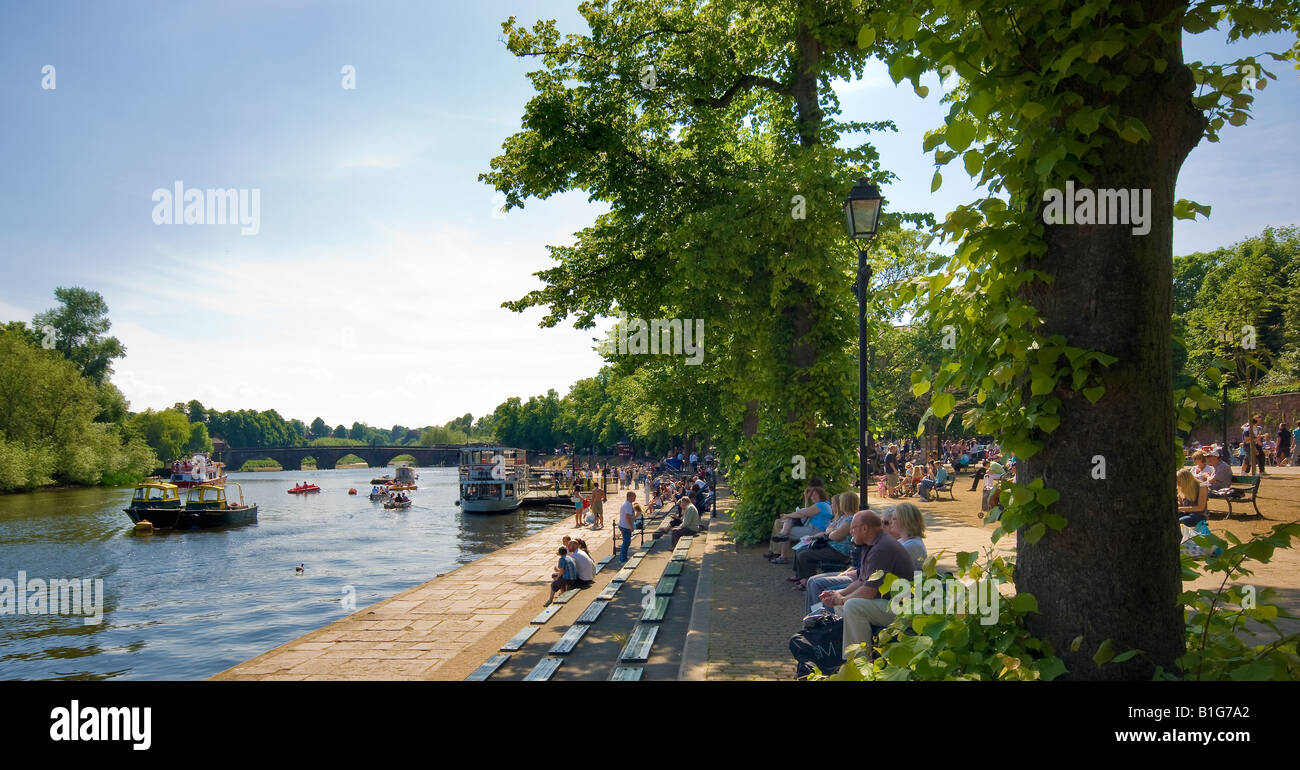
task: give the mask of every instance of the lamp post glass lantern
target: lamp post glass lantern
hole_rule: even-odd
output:
[[[855,291],[858,301],[859,329],[859,488],[862,509],[868,508],[868,480],[866,472],[870,448],[868,431],[869,401],[867,378],[866,293],[872,275],[865,248],[860,247],[858,273]],[[869,241],[875,237],[879,222],[879,216],[884,200],[877,187],[864,178],[860,178],[855,184],[844,204],[846,233],[853,241]]]
[[[880,194],[878,188],[863,177],[857,181],[844,204],[846,231],[850,238],[856,240],[870,240],[876,235],[880,210],[884,199]]]

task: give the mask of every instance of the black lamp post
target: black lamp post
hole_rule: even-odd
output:
[[[868,486],[866,471],[868,452],[871,448],[868,430],[869,402],[867,375],[866,294],[873,273],[867,262],[865,243],[859,249],[859,264],[855,291],[858,299],[859,331],[859,382],[860,392],[859,415],[859,483],[862,509],[867,508]],[[855,184],[844,204],[846,231],[850,239],[857,241],[870,241],[876,236],[881,208],[884,200],[878,189],[865,178],[860,178]]]
[[[1222,422],[1222,458],[1230,467],[1232,460],[1228,441],[1229,431],[1229,416],[1228,389],[1226,378],[1221,378],[1220,383],[1222,394],[1222,407],[1223,411]],[[1229,326],[1225,323],[1219,331],[1218,336],[1225,347],[1230,349],[1235,338]],[[1235,350],[1233,350],[1234,368],[1239,370],[1240,366]]]

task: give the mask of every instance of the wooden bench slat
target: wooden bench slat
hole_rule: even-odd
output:
[[[591,603],[575,621],[575,623],[586,624],[593,624],[608,605],[608,601],[601,601],[598,599]]]
[[[647,659],[658,630],[658,626],[654,625],[638,624],[624,648],[620,656],[620,661],[637,662],[645,662]]]
[[[561,606],[554,603],[546,607],[535,617],[529,623],[539,625],[544,624],[561,609]]]
[[[625,565],[625,569],[629,569],[633,570],[637,568],[642,561],[644,557],[640,556],[634,556],[634,557],[629,559],[629,561]]]
[[[623,582],[611,582],[597,595],[596,600],[612,600],[623,584]]]
[[[670,600],[670,596],[657,596],[649,606],[645,608],[641,616],[641,622],[662,622],[667,610]]]
[[[573,598],[576,597],[580,589],[574,588],[566,591],[557,596],[553,601],[553,604],[565,604]]]
[[[655,592],[656,596],[668,596],[672,594],[678,581],[678,577],[666,576],[661,578],[656,587]]]
[[[678,576],[682,573],[684,566],[684,561],[675,561],[668,564],[663,573],[664,576]]]
[[[589,628],[589,626],[584,624],[571,626],[565,633],[560,640],[555,643],[549,651],[551,655],[561,655],[570,653]]]
[[[642,667],[630,667],[620,666],[615,669],[609,681],[641,681],[644,670]]]
[[[626,581],[632,575],[633,569],[625,567],[613,578],[611,580],[612,583],[621,583]]]
[[[548,656],[539,661],[533,669],[526,676],[524,681],[547,681],[555,672],[563,661],[561,657]]]
[[[598,562],[596,564],[593,574],[597,574],[603,570],[615,557],[612,555],[607,555]]]
[[[498,653],[491,657],[468,676],[466,677],[465,681],[485,681],[489,678],[507,661],[511,658],[511,655]]]
[[[501,646],[500,650],[510,652],[516,651],[522,648],[525,643],[537,632],[539,626],[530,624],[519,631],[509,640]]]

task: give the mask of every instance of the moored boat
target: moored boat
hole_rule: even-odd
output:
[[[314,484],[300,484],[288,490],[288,494],[301,494],[312,493],[321,491],[320,487]]]
[[[400,501],[402,502],[394,501],[389,501],[384,503],[384,509],[402,509],[409,508],[412,504],[412,500]]]
[[[238,503],[229,501],[224,487],[213,485],[200,485],[189,489],[179,526],[206,528],[252,523],[257,520],[258,506],[243,503],[242,487],[236,483],[240,498]]]
[[[528,470],[524,462],[526,455],[524,450],[514,448],[489,446],[485,447],[466,447],[460,451],[459,473],[460,479],[458,505],[466,512],[503,512],[515,510],[519,507],[528,489]]]
[[[139,484],[128,507],[124,511],[135,524],[148,523],[153,529],[201,529],[256,522],[258,506],[243,504],[242,489],[239,485],[240,503],[228,502],[225,487],[213,484],[192,486],[187,489],[187,499],[182,503],[177,486],[169,483],[149,481]]]
[[[182,511],[182,504],[177,485],[166,482],[149,480],[137,485],[128,507],[123,510],[135,524],[145,520],[158,528],[175,526]]]

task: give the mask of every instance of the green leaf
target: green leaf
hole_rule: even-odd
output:
[[[983,164],[983,156],[978,150],[970,150],[963,155],[963,163],[968,174],[973,177],[977,176],[981,171]]]
[[[1103,665],[1111,660],[1114,656],[1113,645],[1110,639],[1106,639],[1101,644],[1092,659],[1097,666]]]
[[[955,151],[962,152],[966,150],[975,138],[976,132],[975,125],[966,119],[957,118],[947,124],[946,139],[947,144]]]
[[[932,180],[931,192],[935,192],[941,186],[942,182],[942,177],[940,172],[937,169]]]
[[[1058,490],[1044,487],[1037,490],[1035,494],[1036,501],[1039,505],[1046,506],[1050,506],[1059,500],[1061,494]]]
[[[1082,391],[1082,393],[1091,403],[1095,404],[1102,397],[1105,392],[1104,385],[1091,388],[1087,388]]]
[[[923,395],[930,390],[931,384],[928,380],[915,383],[912,387],[912,392],[914,396],[919,397]]]
[[[869,24],[863,26],[858,33],[857,46],[863,49],[870,48],[873,44],[876,38],[876,30]]]
[[[1045,395],[1051,392],[1056,385],[1057,379],[1055,376],[1047,375],[1045,376],[1034,376],[1031,380],[1031,391],[1032,395]]]
[[[921,21],[919,17],[915,16],[908,16],[903,18],[901,26],[901,34],[904,40],[912,40],[915,36],[920,27]]]
[[[923,85],[917,85],[914,89],[914,91],[919,97],[924,98],[928,96],[929,90],[927,86]]]
[[[955,398],[953,394],[949,393],[936,393],[932,400],[932,408],[935,416],[941,418],[949,414],[955,406]]]
[[[1048,110],[1044,105],[1034,102],[1029,102],[1021,107],[1021,113],[1026,119],[1033,120],[1044,114]]]
[[[1012,609],[1018,612],[1037,612],[1038,606],[1036,599],[1032,594],[1026,593],[1017,593],[1011,600]]]
[[[1044,523],[1038,522],[1031,526],[1025,533],[1026,539],[1029,544],[1037,543],[1045,534],[1047,529]]]

